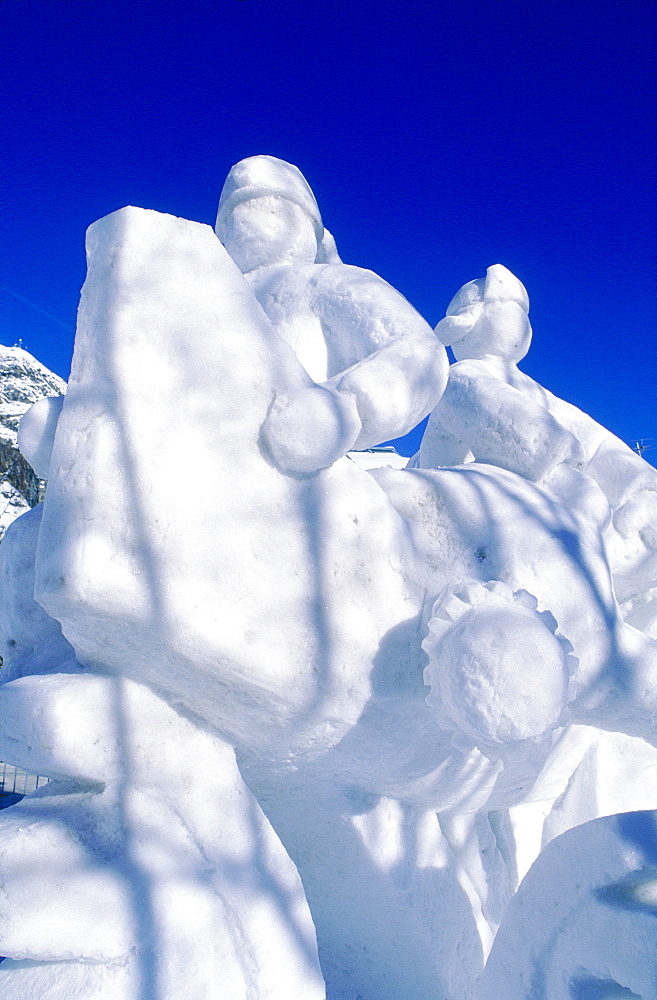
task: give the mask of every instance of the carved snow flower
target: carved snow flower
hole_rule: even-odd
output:
[[[537,599],[524,590],[513,591],[507,584],[496,581],[485,584],[473,582],[435,602],[423,647],[430,660],[423,677],[432,690],[425,700],[435,712],[438,725],[480,745],[497,746],[538,737],[561,724],[570,693],[570,681],[577,663],[570,644],[557,630],[557,622],[549,611],[538,611]]]

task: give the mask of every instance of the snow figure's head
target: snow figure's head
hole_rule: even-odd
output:
[[[320,259],[330,263],[333,257],[339,259],[330,235],[326,237],[316,200],[305,178],[296,166],[272,156],[258,155],[244,159],[231,168],[221,193],[215,230],[220,240],[243,273],[275,264],[308,264]]]
[[[525,287],[507,268],[499,263],[488,268],[485,278],[473,280],[461,287],[448,306],[446,317],[437,324],[435,331],[444,346],[451,346],[457,360],[497,357],[512,363],[518,363],[526,354],[530,345],[532,332],[528,317],[529,301]]]
[[[538,612],[536,599],[523,590],[514,593],[505,583],[473,583],[435,603],[429,623],[429,632],[422,645],[429,658],[423,677],[432,690],[426,699],[441,729],[455,732],[463,740],[484,749],[536,738],[564,722],[564,711],[569,699],[571,678],[577,665],[570,643],[557,633],[557,623],[549,611]]]

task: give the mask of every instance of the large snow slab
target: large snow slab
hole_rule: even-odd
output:
[[[89,273],[82,293],[71,379],[56,434],[37,560],[37,600],[59,621],[83,665],[99,664],[152,685],[221,729],[232,742],[265,747],[279,740],[302,748],[335,743],[356,720],[368,698],[371,665],[383,636],[392,627],[418,613],[418,603],[404,592],[401,520],[373,479],[346,458],[321,474],[304,478],[285,477],[270,463],[261,445],[261,428],[275,395],[313,385],[289,347],[275,334],[246,282],[209,227],[149,211],[128,207],[94,224],[88,234]],[[200,479],[205,500],[192,504],[175,483]]]

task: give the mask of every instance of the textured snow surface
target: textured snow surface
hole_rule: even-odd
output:
[[[637,998],[652,1000],[657,994],[657,812],[636,812],[598,819],[571,830],[547,846],[530,871],[512,902],[496,939],[480,987],[479,1000],[526,1000],[527,996],[550,1000],[572,1000]]]
[[[0,951],[13,960],[0,966],[3,999],[33,996],[58,997],[70,974],[70,995],[90,996],[180,998],[321,998],[325,994],[317,960],[314,930],[298,874],[237,770],[232,749],[184,718],[148,689],[129,680],[81,671],[73,659],[62,673],[28,676],[0,686],[0,755],[56,779],[3,814],[0,830]],[[59,641],[57,623],[51,620],[54,642]],[[78,963],[93,963],[85,973]]]
[[[455,1000],[656,1000],[657,812],[657,549],[654,470],[599,425],[522,374],[516,367],[530,345],[529,301],[522,283],[500,264],[460,288],[434,333],[406,300],[374,273],[342,263],[303,174],[276,157],[251,157],[233,167],[222,194],[215,233],[210,227],[141,209],[125,208],[91,226],[71,378],[65,397],[36,403],[21,423],[20,447],[48,484],[45,502],[11,524],[0,549],[0,758],[53,780],[0,815],[0,995],[7,1000]],[[372,447],[409,429],[432,409],[426,435],[413,461]],[[449,370],[442,342],[453,345],[458,360]],[[193,498],[181,485],[204,482]]]
[[[529,303],[523,286],[500,264],[488,269],[486,278],[466,284],[459,292],[435,331],[445,343],[452,343],[458,361],[451,369],[446,391],[431,415],[416,464],[422,467],[450,466],[474,460],[499,466],[547,486],[566,507],[579,506],[584,514],[603,522],[606,551],[618,600],[631,602],[627,609],[642,608],[634,619],[644,631],[655,628],[657,606],[643,596],[655,587],[657,572],[657,471],[615,436],[572,405],[556,397],[516,367],[529,348],[532,333],[526,314]],[[573,490],[569,466],[585,473],[589,484],[596,483],[603,496],[595,500],[589,487],[584,494]]]
[[[22,676],[56,669],[74,657],[73,649],[62,635],[60,625],[52,619],[34,599],[35,556],[43,509],[41,504],[13,521],[4,536],[0,548],[0,654],[3,658],[2,683]]]
[[[551,614],[536,612],[537,602],[524,591],[515,596],[508,587],[500,583],[487,587],[475,584],[462,595],[436,607],[429,623],[429,635],[423,644],[430,661],[423,675],[432,690],[426,701],[437,710],[439,724],[457,727],[476,742],[499,744],[537,737],[556,726],[567,703],[570,675],[576,668],[576,661],[569,662],[570,644],[559,640],[555,634],[556,622]],[[535,662],[540,663],[540,683],[531,665]]]
[[[21,416],[31,405],[43,397],[60,395],[66,391],[66,383],[22,348],[0,345],[0,371],[1,383],[0,420],[2,440],[16,443],[16,437]]]

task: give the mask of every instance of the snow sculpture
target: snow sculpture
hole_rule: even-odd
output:
[[[3,666],[1,675],[3,684],[28,675],[46,673],[64,666],[67,670],[75,661],[74,651],[62,634],[60,624],[53,620],[34,599],[34,573],[35,557],[44,506],[38,505],[12,523],[4,536],[0,552],[0,634],[2,641]]]
[[[529,302],[524,286],[505,268],[498,264],[488,269],[486,277],[462,286],[435,330],[445,344],[451,344],[458,362],[451,367],[447,390],[432,414],[415,465],[428,467],[481,461],[514,471],[525,478],[542,483],[556,500],[589,521],[602,533],[615,593],[625,600],[620,609],[627,621],[654,637],[654,582],[657,575],[651,508],[657,496],[657,473],[629,448],[585,414],[550,393],[516,368],[530,345]],[[505,812],[512,880],[517,884],[545,844],[577,823],[624,810],[657,806],[657,794],[649,775],[657,764],[657,752],[638,739],[596,728],[603,716],[592,713],[586,726],[571,724],[560,730],[533,786]],[[634,631],[620,627],[620,643],[647,647]],[[471,821],[465,853],[480,850],[475,827]],[[545,606],[556,612],[557,605],[548,596]]]
[[[5,998],[73,996],[81,971],[70,962],[82,963],[85,999],[146,997],[196,1000],[200,997],[322,998],[325,992],[317,963],[314,929],[297,872],[240,777],[231,748],[184,718],[147,688],[124,679],[78,672],[18,680],[2,688],[3,739],[27,766],[73,776],[74,781],[55,781],[11,810],[3,824],[0,858],[3,889],[3,952],[14,957],[0,966],[0,987]]]
[[[405,431],[435,404],[425,455],[440,417],[447,370],[444,349],[414,310],[379,277],[339,262],[306,182],[296,168],[270,157],[253,157],[232,169],[222,195],[216,234],[206,226],[130,207],[92,225],[71,380],[56,423],[49,403],[29,414],[20,435],[25,451],[50,478],[44,508],[16,521],[4,544],[3,580],[10,595],[1,623],[8,660],[0,696],[0,752],[57,780],[6,814],[0,826],[0,976],[4,996],[112,1000],[320,999],[339,1000],[450,996],[473,1000],[484,962],[515,889],[512,816],[555,768],[560,735],[592,726],[657,739],[657,643],[624,622],[615,599],[606,544],[607,500],[582,465],[582,443],[542,405],[533,436],[508,444],[520,465],[505,468],[503,427],[487,452],[478,454],[471,416],[445,417],[442,424],[467,447],[450,467],[364,470],[343,455]],[[501,327],[517,356],[528,343],[527,303],[514,279],[498,268],[465,296],[481,341]],[[514,364],[503,356],[492,364],[512,424],[525,396],[505,381]],[[28,886],[20,858],[43,856],[56,876]],[[205,476],[207,503],[190,504],[171,478],[193,479]],[[459,391],[451,372],[444,413]],[[36,912],[43,916],[38,936],[28,930]]]
[[[49,466],[57,423],[61,412],[64,396],[45,397],[30,407],[21,420],[18,432],[17,444],[22,454],[27,459],[39,478],[45,480],[49,479]]]
[[[430,661],[424,672],[425,682],[432,688],[426,702],[436,711],[437,724],[444,730],[459,730],[479,745],[498,745],[538,737],[558,726],[569,699],[569,682],[578,665],[571,655],[572,647],[556,631],[556,621],[549,611],[537,612],[537,599],[522,591],[513,592],[506,584],[497,582],[484,585],[477,583],[470,585],[462,596],[453,595],[445,602],[438,602],[429,622],[429,635],[423,644]],[[519,660],[523,662],[538,661],[541,665],[541,693],[537,696],[535,674],[517,669]]]
[[[277,333],[291,346],[316,385],[276,396],[262,433],[280,469],[304,474],[329,465],[352,448],[365,449],[409,432],[430,410],[441,396],[448,376],[447,355],[428,325],[401,295],[374,273],[340,262],[337,252],[327,253],[327,238],[315,198],[302,173],[294,166],[273,156],[253,156],[239,162],[230,170],[221,194],[215,231],[244,274]]]
[[[629,621],[656,638],[657,598],[654,588],[657,575],[657,472],[621,441],[574,406],[556,397],[516,368],[530,347],[529,301],[523,284],[502,265],[489,267],[485,278],[466,283],[456,294],[435,331],[445,345],[451,345],[458,362],[451,367],[447,389],[429,421],[416,464],[425,467],[454,465],[473,460],[494,464],[547,486],[567,504],[577,504],[602,520],[615,591]],[[584,497],[579,496],[581,481],[562,466],[578,469],[599,486],[608,505],[594,502],[588,482]]]
[[[354,723],[369,697],[371,663],[387,630],[417,612],[417,598],[403,578],[405,540],[400,519],[372,478],[346,459],[311,480],[284,476],[267,460],[260,431],[276,394],[313,387],[293,352],[272,329],[238,270],[209,227],[142,210],[126,209],[95,224],[88,233],[89,271],[80,306],[75,356],[69,387],[57,428],[37,559],[36,599],[61,623],[82,664],[98,664],[169,693],[178,703],[221,730],[234,745],[301,754],[334,745]],[[190,511],[187,499],[171,490],[171,470],[190,480],[202,468],[210,501],[202,509]],[[172,393],[187,401],[182,414],[172,423]],[[103,488],[111,471],[113,488]],[[377,523],[377,538],[367,524]]]

